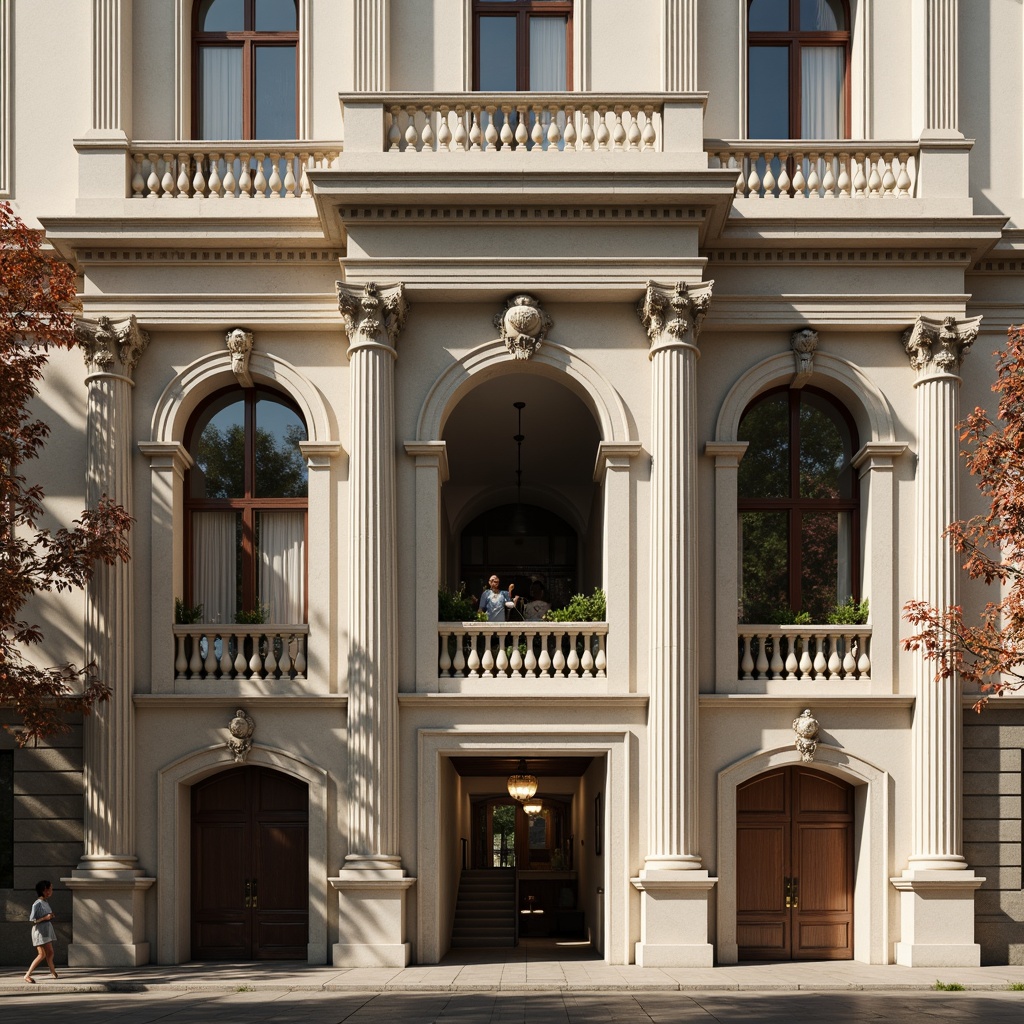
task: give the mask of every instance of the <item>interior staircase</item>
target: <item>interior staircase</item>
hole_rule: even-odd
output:
[[[510,947],[515,945],[515,869],[497,869],[463,870],[461,877],[451,942],[451,947]]]

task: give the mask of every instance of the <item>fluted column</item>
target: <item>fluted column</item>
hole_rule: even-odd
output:
[[[697,341],[700,325],[710,306],[711,281],[689,288],[683,283],[668,291],[649,284],[637,311],[651,341],[652,387],[651,414],[651,563],[647,811],[647,846],[644,869],[634,884],[645,893],[640,941],[636,961],[645,965],[711,965],[711,947],[707,943],[707,893],[713,882],[702,869],[699,853],[697,751],[698,728],[697,621],[699,579],[696,522],[697,398],[696,381]]]
[[[389,0],[354,0],[354,48],[355,90],[359,92],[382,92],[388,87],[389,19]]]
[[[131,90],[132,0],[92,0],[92,131],[125,134],[130,131],[131,109]]]
[[[912,730],[912,848],[906,872],[892,883],[901,891],[903,935],[897,946],[897,961],[912,966],[970,965],[980,962],[980,950],[973,942],[973,892],[982,882],[969,871],[962,849],[962,693],[958,676],[936,681],[934,665],[919,652],[913,656],[915,706]],[[959,447],[957,438],[959,374],[962,359],[977,335],[981,318],[933,320],[922,316],[902,337],[916,378],[918,460],[916,486],[915,597],[941,609],[958,603],[959,564],[944,531],[959,515]]]
[[[84,720],[84,854],[68,885],[75,893],[75,940],[68,949],[71,964],[138,964],[148,960],[148,943],[143,943],[141,892],[155,880],[141,878],[135,855],[134,628],[133,560],[99,566],[87,587],[86,660],[95,664],[99,676],[111,689],[111,699]],[[95,322],[79,321],[75,328],[88,368],[86,499],[90,508],[106,497],[132,512],[132,375],[149,339],[133,317],[115,323],[104,317]],[[91,907],[103,906],[102,914],[85,908],[82,899]]]
[[[399,788],[397,676],[397,594],[394,405],[394,368],[397,340],[408,314],[402,284],[380,290],[371,283],[358,293],[339,282],[339,306],[348,338],[350,393],[348,645],[348,854],[340,877],[331,881],[339,891],[343,942],[334,947],[335,964],[405,966],[410,950],[404,939],[404,893],[413,880],[404,877],[399,854]]]
[[[664,66],[663,70],[664,90],[670,92],[692,92],[698,90],[697,61],[697,0],[664,0]]]
[[[959,0],[927,0],[924,10],[925,84],[924,128],[929,129],[958,131],[958,12]]]

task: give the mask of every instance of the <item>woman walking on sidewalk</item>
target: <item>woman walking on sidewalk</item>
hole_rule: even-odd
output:
[[[28,983],[35,983],[32,974],[38,965],[45,959],[51,974],[54,978],[58,977],[54,964],[53,943],[56,937],[52,922],[55,916],[47,901],[53,892],[50,880],[40,880],[35,887],[38,898],[31,907],[30,920],[32,924],[31,940],[37,951],[37,955],[27,970],[24,981]]]

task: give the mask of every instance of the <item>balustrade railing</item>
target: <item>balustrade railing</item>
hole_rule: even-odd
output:
[[[740,198],[787,200],[909,198],[916,194],[918,142],[836,141],[704,141],[711,167],[734,169],[737,173],[736,196]]]
[[[306,675],[306,646],[309,629],[307,625],[231,625],[196,624],[174,626],[175,648],[175,681],[304,679]]]
[[[311,192],[307,171],[335,166],[342,147],[339,143],[269,142],[254,143],[157,143],[138,142],[131,146],[131,194],[133,198],[225,198],[281,199],[309,197]]]
[[[871,626],[773,626],[752,624],[738,626],[739,654],[739,679],[806,680],[870,680],[871,671],[870,650]]]
[[[395,152],[432,152],[515,151],[522,153],[593,151],[652,151],[662,149],[662,100],[650,97],[600,97],[595,95],[526,93],[475,93],[384,101],[385,150]]]
[[[476,623],[439,623],[439,649],[438,668],[440,677],[491,678],[530,678],[561,677],[575,679],[606,677],[606,642],[608,627],[606,622],[569,623],[537,622]]]

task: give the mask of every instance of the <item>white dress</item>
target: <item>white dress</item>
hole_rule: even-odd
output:
[[[31,932],[31,941],[34,946],[40,946],[56,941],[55,931],[51,921],[41,921],[40,919],[46,917],[52,913],[50,906],[46,900],[39,898],[34,903],[30,912],[30,921],[34,923]]]

